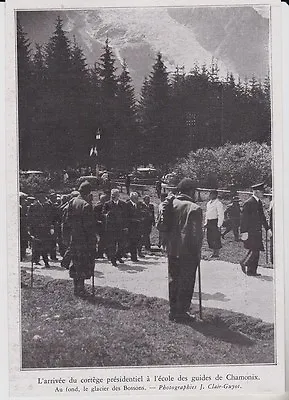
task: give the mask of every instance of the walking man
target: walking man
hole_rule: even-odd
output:
[[[52,224],[51,210],[50,205],[47,201],[46,196],[44,191],[40,190],[35,194],[36,201],[29,207],[28,215],[27,216],[28,230],[32,243],[32,252],[33,262],[39,265],[41,255],[45,264],[45,267],[49,268],[50,266],[48,260],[48,254],[51,241],[51,237],[54,233],[54,228]]]
[[[178,185],[178,194],[175,196],[170,196],[165,199],[163,205],[167,212],[163,213],[164,217],[170,220],[165,224],[170,227],[167,236],[168,269],[169,277],[169,299],[170,307],[169,320],[177,322],[194,321],[194,316],[189,313],[194,289],[197,268],[200,261],[200,257],[203,233],[202,232],[202,209],[196,204],[193,201],[195,189],[195,183],[189,178],[184,178]]]
[[[142,237],[140,245],[140,252],[141,254],[142,246],[144,246],[146,250],[150,251],[151,250],[151,246],[150,237],[152,230],[152,228],[155,224],[155,219],[154,206],[150,201],[150,196],[146,195],[143,197],[142,210],[143,215],[141,231],[142,231]]]
[[[104,193],[99,196],[99,201],[94,207],[94,211],[96,223],[96,228],[98,236],[99,236],[98,247],[96,258],[104,258],[104,253],[106,253],[105,223],[105,218],[103,212],[103,207],[107,199],[107,197]]]
[[[141,238],[141,228],[142,214],[141,207],[139,201],[139,197],[137,192],[130,192],[130,198],[127,202],[128,232],[129,250],[131,255],[131,261],[138,261],[137,256],[137,252]]]
[[[261,276],[257,271],[260,253],[260,251],[264,251],[264,248],[262,238],[262,225],[268,233],[269,239],[272,235],[272,234],[263,211],[262,199],[264,194],[264,183],[260,183],[252,186],[253,192],[252,196],[244,203],[243,210],[241,216],[241,240],[244,241],[244,248],[249,250],[245,257],[240,263],[243,272],[249,276]]]
[[[224,220],[224,212],[223,205],[218,198],[218,194],[217,190],[212,190],[210,193],[210,199],[207,205],[205,220],[205,227],[207,230],[207,239],[209,248],[213,250],[211,258],[218,258],[220,250],[222,246],[221,241],[221,228],[223,224]]]
[[[92,205],[90,203],[91,186],[89,182],[85,181],[79,186],[79,196],[74,198],[70,201],[67,213],[68,225],[71,229],[70,242],[69,248],[72,261],[69,271],[70,275],[74,282],[74,295],[81,297],[85,296],[84,284],[84,280],[92,277],[94,273],[95,258],[96,238],[96,234],[94,217]]]
[[[118,189],[111,189],[111,199],[104,204],[103,209],[103,213],[105,220],[105,229],[107,241],[106,243],[108,256],[110,261],[113,266],[117,266],[117,261],[124,263],[122,259],[125,251],[125,232],[127,229],[127,206],[125,202],[120,199],[120,194]]]

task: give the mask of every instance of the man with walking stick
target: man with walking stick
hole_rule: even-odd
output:
[[[178,185],[178,194],[175,196],[168,196],[164,202],[163,212],[163,222],[162,226],[166,227],[169,281],[169,298],[170,308],[169,319],[174,322],[184,323],[194,321],[196,317],[190,313],[190,309],[195,283],[197,268],[200,272],[200,258],[203,235],[202,224],[202,209],[192,200],[194,199],[195,185],[192,179],[188,178],[184,178]],[[200,282],[200,275],[199,276],[199,295],[201,296]],[[200,318],[201,316],[201,297],[200,298]]]
[[[72,263],[69,270],[70,277],[73,279],[74,285],[74,294],[78,297],[85,297],[86,295],[84,284],[85,279],[92,279],[93,292],[94,290],[94,273],[96,241],[96,233],[93,209],[90,201],[92,188],[89,182],[85,181],[79,186],[79,196],[72,199],[67,212],[68,225],[70,226],[70,241],[69,246],[71,255]]]

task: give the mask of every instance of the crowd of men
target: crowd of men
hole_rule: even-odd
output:
[[[241,210],[239,197],[235,196],[225,210],[216,190],[212,190],[207,205],[204,221],[201,207],[195,203],[195,183],[189,178],[184,178],[172,194],[160,193],[160,202],[156,216],[154,206],[146,194],[142,200],[137,192],[127,190],[128,199],[124,200],[120,199],[120,191],[114,187],[109,193],[100,193],[97,203],[93,202],[92,188],[89,182],[83,182],[77,190],[67,195],[58,196],[54,193],[47,194],[40,190],[35,193],[35,197],[20,196],[20,238],[21,260],[25,259],[28,245],[32,250],[32,262],[39,265],[41,256],[48,269],[50,260],[57,260],[56,247],[62,257],[61,265],[68,270],[74,282],[74,292],[76,296],[85,296],[84,281],[91,278],[94,273],[95,259],[106,257],[113,266],[124,263],[124,258],[130,257],[132,261],[137,262],[139,257],[143,257],[143,249],[151,250],[151,237],[152,227],[156,224],[159,234],[159,246],[165,250],[168,257],[170,313],[169,318],[173,321],[182,321],[192,318],[189,312],[194,287],[197,268],[200,262],[204,230],[206,230],[208,244],[212,252],[211,258],[218,258],[222,244],[221,239],[232,229],[236,241],[242,240],[248,252],[240,263],[243,272],[249,276],[256,276],[260,252],[264,250],[262,238],[262,226],[272,238],[273,217],[272,206],[270,210],[270,221],[266,220],[262,204],[264,189],[264,183],[252,186],[253,194],[244,204]]]

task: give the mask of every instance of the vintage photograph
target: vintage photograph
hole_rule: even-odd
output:
[[[19,214],[20,336],[21,370],[69,368],[260,365],[276,364],[274,218],[272,166],[272,139],[271,6],[227,6],[147,7],[103,7],[84,9],[15,10],[17,78],[17,115]]]

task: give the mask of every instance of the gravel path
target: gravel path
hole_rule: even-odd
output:
[[[273,270],[259,267],[258,272],[263,275],[259,277],[249,277],[243,274],[239,265],[219,260],[210,261],[202,260],[201,264],[202,284],[202,292],[203,306],[224,309],[242,313],[272,323],[274,322],[274,297]],[[155,254],[147,255],[136,263],[129,261],[114,267],[106,260],[97,260],[95,267],[95,286],[105,286],[116,287],[147,296],[168,299],[168,283],[167,264],[166,257]],[[56,279],[69,279],[68,271],[61,268],[59,262],[51,263],[51,268],[47,269],[40,266],[35,269],[35,273],[52,277]],[[198,286],[196,282],[195,292],[193,301],[197,308],[198,300]],[[29,271],[30,267],[29,261],[25,262],[21,262],[21,267]]]

